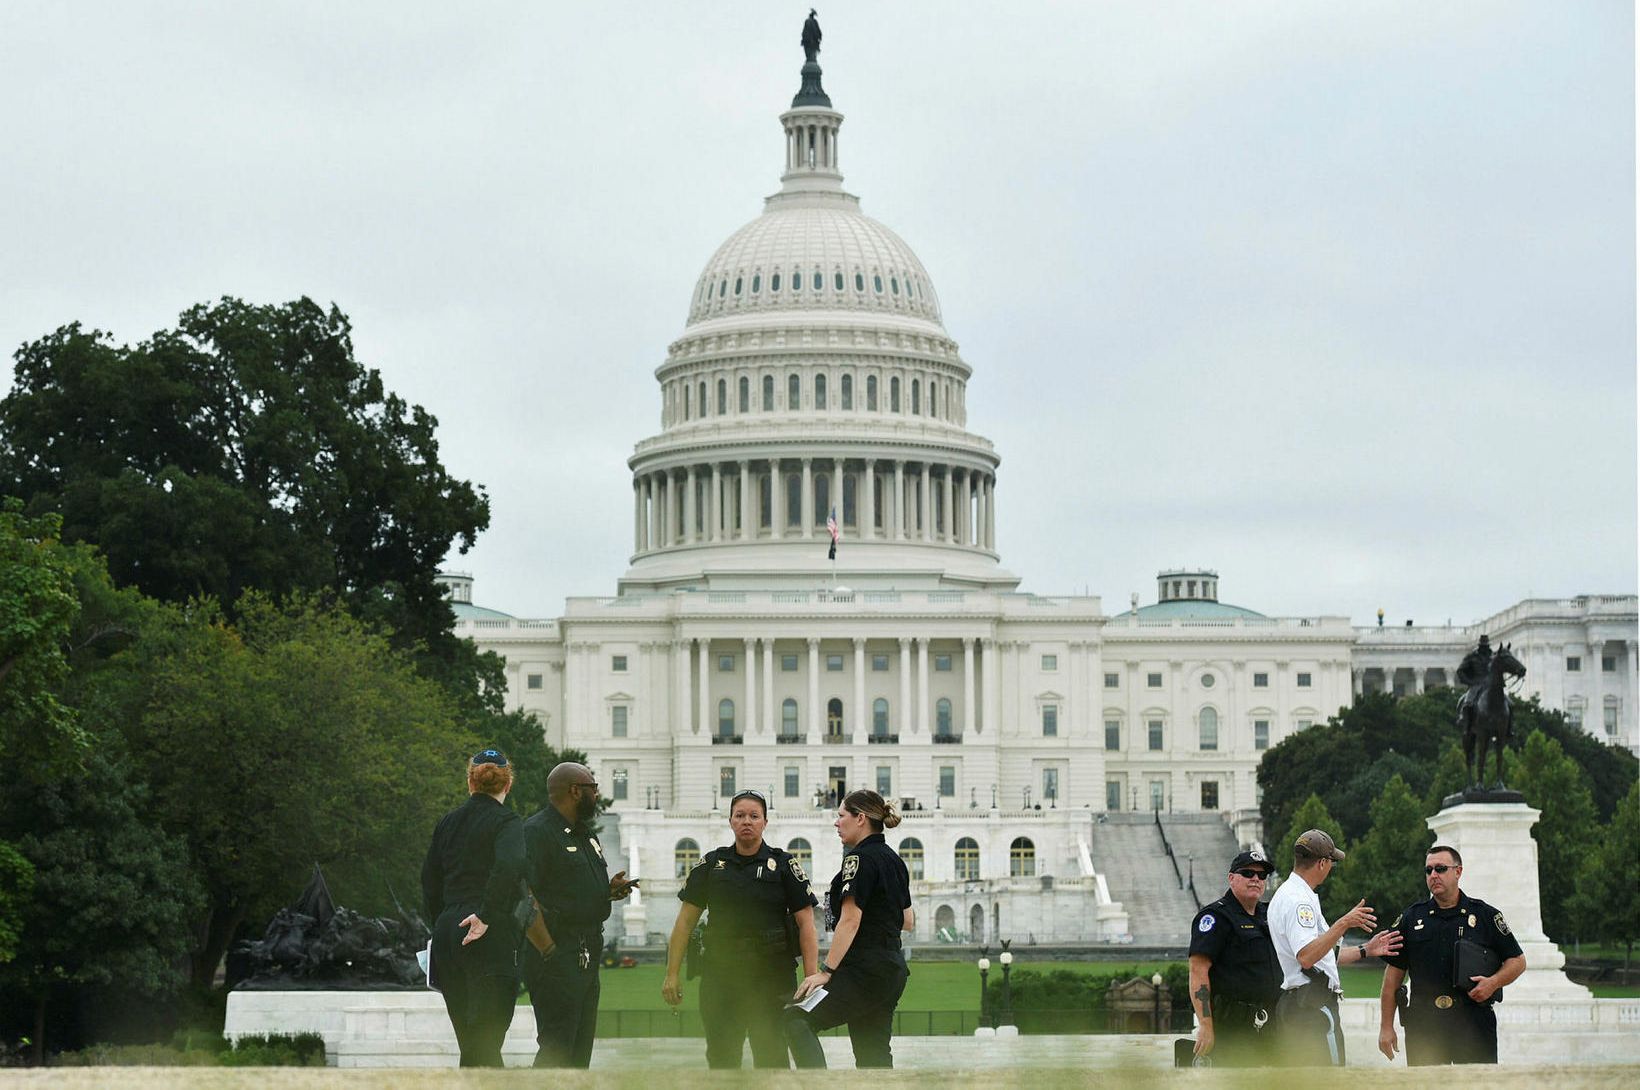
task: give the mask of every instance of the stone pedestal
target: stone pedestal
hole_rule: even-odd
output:
[[[1563,970],[1565,957],[1543,932],[1537,846],[1529,831],[1542,813],[1523,803],[1462,803],[1442,809],[1426,820],[1438,843],[1456,848],[1463,857],[1462,891],[1499,908],[1527,958],[1527,971],[1505,990],[1505,1005],[1516,998],[1537,1000],[1588,999],[1590,990],[1569,980]],[[1555,884],[1559,896],[1568,890],[1564,875]]]

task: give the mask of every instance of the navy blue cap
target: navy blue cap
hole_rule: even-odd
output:
[[[1261,868],[1268,874],[1273,873],[1274,868],[1262,851],[1255,849],[1242,852],[1235,857],[1229,869],[1232,872],[1243,869]]]
[[[488,748],[472,756],[471,763],[474,767],[486,764],[491,764],[501,767],[508,767],[508,762],[504,755],[494,748]]]

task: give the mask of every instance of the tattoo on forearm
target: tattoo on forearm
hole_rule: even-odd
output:
[[[1195,995],[1202,1018],[1211,1018],[1211,1003],[1209,985],[1203,984],[1196,991]]]

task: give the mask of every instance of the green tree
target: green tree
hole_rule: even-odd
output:
[[[1293,866],[1293,847],[1300,835],[1311,829],[1319,829],[1329,834],[1340,849],[1349,853],[1342,830],[1318,794],[1312,793],[1293,812],[1291,822],[1285,835],[1269,847],[1272,859],[1279,872],[1290,872]],[[1354,900],[1345,900],[1347,892],[1340,888],[1335,879],[1331,879],[1318,890],[1324,912],[1329,919],[1334,919],[1355,904]],[[1288,873],[1286,880],[1303,880]]]
[[[22,929],[22,919],[34,885],[34,869],[26,857],[11,844],[0,839],[0,964],[10,961],[15,956]]]
[[[1431,815],[1439,810],[1446,797],[1462,791],[1468,783],[1466,764],[1461,747],[1457,742],[1449,745],[1439,758],[1424,797],[1424,810]]]
[[[1625,946],[1625,971],[1632,961],[1633,947],[1640,938],[1640,783],[1636,783],[1619,805],[1609,826],[1601,832],[1582,862],[1567,906],[1574,932],[1580,938]]]
[[[505,753],[514,768],[514,785],[507,804],[526,818],[548,805],[546,779],[552,768],[564,761],[587,763],[587,754],[577,750],[558,751],[545,741],[544,725],[533,712],[519,710],[485,717],[478,728],[484,744],[491,745]],[[612,785],[601,784],[600,807],[608,807]]]
[[[0,966],[0,994],[14,1014],[29,1010],[34,1063],[41,1062],[46,1039],[46,1012],[54,995],[87,987],[112,988],[144,995],[165,995],[181,980],[176,967],[187,948],[201,898],[181,840],[145,822],[146,793],[122,758],[119,738],[98,739],[83,767],[48,779],[25,794],[11,792],[0,820],[16,833],[18,848],[33,869],[34,881],[24,909],[17,957]]]
[[[385,390],[379,374],[355,360],[348,317],[304,298],[278,307],[225,299],[185,311],[176,325],[135,346],[117,345],[105,334],[69,325],[17,351],[13,390],[0,402],[0,491],[24,497],[31,512],[61,511],[66,540],[92,542],[104,550],[115,581],[169,602],[209,596],[234,617],[242,594],[253,587],[277,596],[300,590],[332,589],[358,614],[393,632],[398,646],[415,649],[424,671],[482,707],[498,710],[501,676],[497,665],[451,634],[452,614],[433,576],[453,545],[464,552],[489,522],[488,501],[480,489],[449,474],[439,462],[434,417]]]
[[[1433,840],[1425,820],[1426,810],[1400,776],[1392,777],[1371,807],[1371,826],[1365,837],[1356,842],[1328,884],[1338,883],[1340,896],[1351,905],[1362,898],[1376,911],[1381,925],[1388,925],[1404,907],[1416,900],[1424,887],[1422,869],[1427,848]]]
[[[80,754],[86,740],[71,709],[60,698],[69,673],[68,637],[79,608],[74,586],[74,557],[58,540],[60,520],[52,515],[25,517],[16,499],[0,499],[0,758],[14,774]]]
[[[1565,754],[1559,743],[1536,729],[1526,739],[1519,753],[1509,752],[1506,759],[1508,785],[1522,793],[1528,804],[1543,812],[1532,831],[1538,850],[1540,881],[1552,873],[1564,876],[1578,875],[1589,849],[1604,834],[1598,825],[1594,803],[1582,770]],[[1550,897],[1543,900],[1543,921],[1546,934],[1557,943],[1575,938],[1572,915],[1567,898]]]

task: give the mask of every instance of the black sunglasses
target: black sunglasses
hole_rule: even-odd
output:
[[[1444,874],[1453,869],[1453,866],[1441,864],[1442,865],[1426,865],[1424,869],[1426,876],[1432,874]]]
[[[596,781],[585,781],[571,784],[571,788],[590,788],[595,792],[599,789]]]
[[[764,805],[765,809],[767,808],[767,800],[764,794],[760,791],[749,789],[743,789],[735,794],[731,800],[731,807],[742,798],[749,798],[754,799]]]
[[[1255,869],[1241,869],[1230,872],[1246,879],[1251,879],[1266,880],[1268,877],[1268,872]]]

